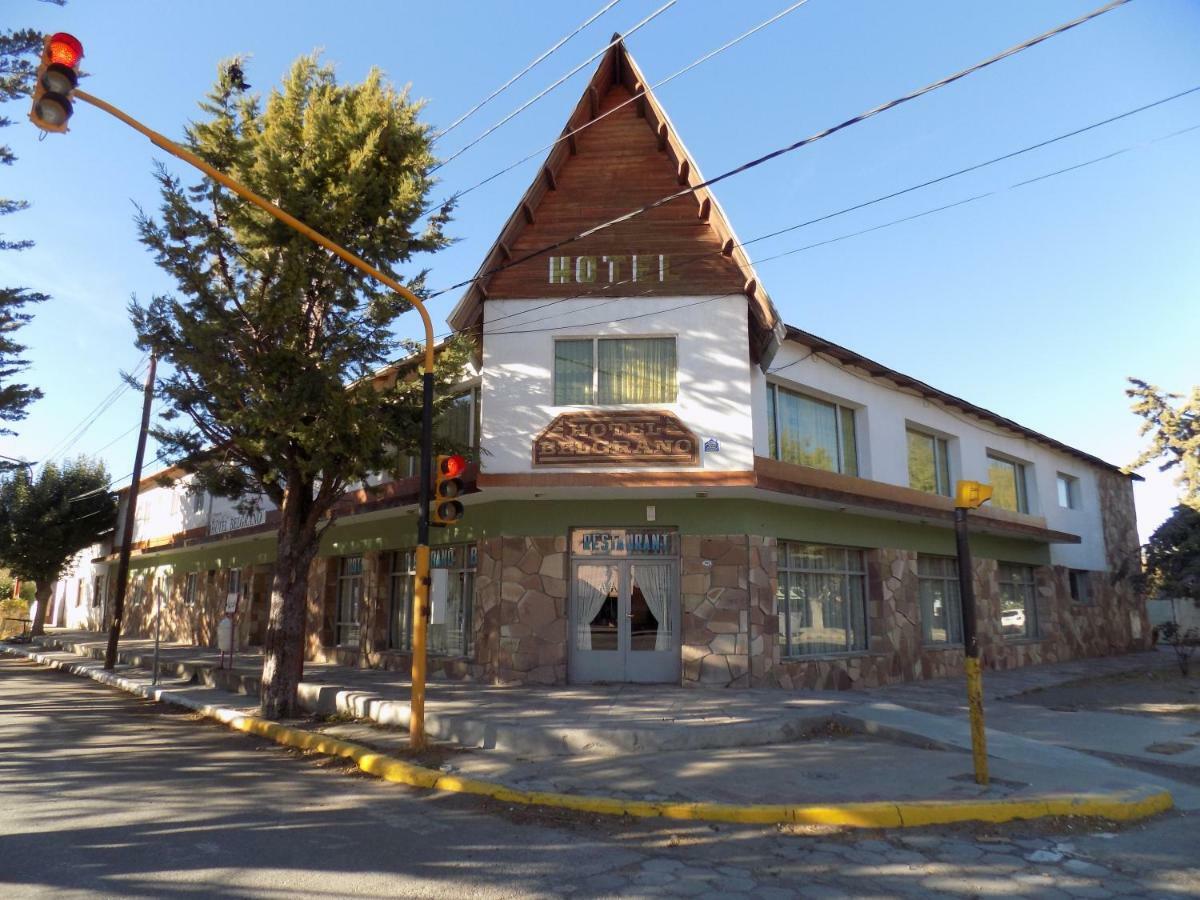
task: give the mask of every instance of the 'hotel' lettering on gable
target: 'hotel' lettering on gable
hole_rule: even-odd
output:
[[[548,258],[549,284],[595,284],[615,284],[640,282],[669,283],[677,280],[678,275],[671,270],[670,256],[665,254],[630,254],[632,255],[552,256]]]

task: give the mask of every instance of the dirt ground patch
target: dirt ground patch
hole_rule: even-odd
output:
[[[1190,677],[1184,678],[1176,668],[1149,669],[1077,681],[1020,695],[1019,701],[1065,711],[1085,710],[1145,716],[1177,716],[1200,721],[1200,666],[1194,666]]]

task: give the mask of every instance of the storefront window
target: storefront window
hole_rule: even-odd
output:
[[[999,563],[999,582],[1001,605],[1001,629],[1003,636],[1011,638],[1032,638],[1038,636],[1038,627],[1036,605],[1036,589],[1032,567],[1006,563]]]
[[[363,557],[359,556],[344,557],[340,560],[337,587],[336,626],[336,641],[338,645],[358,646],[360,635],[359,610],[362,592]]]
[[[437,595],[442,577],[435,574],[435,590],[431,600],[431,612],[426,649],[430,654],[453,656],[470,656],[473,651],[473,618],[475,571],[477,563],[477,544],[465,544],[433,548],[431,552],[431,570],[446,570],[444,598]],[[395,551],[391,556],[390,594],[391,611],[389,640],[391,648],[410,651],[412,642],[412,595],[415,570],[415,554],[412,550]]]
[[[957,562],[954,558],[926,556],[918,556],[918,588],[920,603],[923,639],[926,644],[962,644],[961,609]]]
[[[802,656],[867,650],[866,609],[866,584],[863,554],[861,550],[780,541],[779,549],[777,600],[779,620],[779,642],[783,656]]]

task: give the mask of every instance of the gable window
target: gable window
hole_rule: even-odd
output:
[[[1057,489],[1059,506],[1064,508],[1075,509],[1080,509],[1080,490],[1079,479],[1059,472],[1057,478]]]
[[[860,651],[867,650],[865,565],[862,550],[780,541],[778,545],[778,561],[777,604],[779,620],[779,641],[781,653],[784,657]]]
[[[190,489],[192,512],[197,513],[203,512],[206,498],[206,492],[201,488],[195,487]]]
[[[838,404],[808,396],[774,384],[768,384],[769,445],[771,457],[786,462],[857,476],[857,446],[854,410]]]
[[[677,397],[677,370],[676,341],[674,337],[658,338],[596,338],[555,340],[554,405],[608,405],[676,402]]]
[[[907,429],[907,438],[909,486],[917,490],[948,496],[952,495],[948,457],[948,442],[943,438],[912,429]]]
[[[1033,569],[1028,566],[1000,562],[998,571],[1001,605],[1001,629],[1003,636],[1011,638],[1035,638],[1038,634],[1038,628],[1036,604],[1036,588]]]
[[[961,609],[957,562],[954,558],[919,555],[918,560],[918,588],[920,603],[923,637],[926,644],[959,644],[963,642],[962,632]]]
[[[1023,513],[1029,513],[1025,465],[1010,459],[989,452],[987,456],[988,464],[988,480],[993,489],[992,502],[994,506],[1012,511]]]

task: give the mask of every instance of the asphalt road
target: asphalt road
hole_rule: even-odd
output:
[[[1200,831],[1197,819],[1171,815],[1115,833],[1088,836],[1071,823],[867,833],[793,833],[771,829],[619,821],[545,813],[420,792],[347,772],[342,765],[298,755],[161,705],[148,703],[81,679],[0,656],[0,893],[1,897],[351,897],[700,896],[727,897],[918,896],[1200,896]]]

